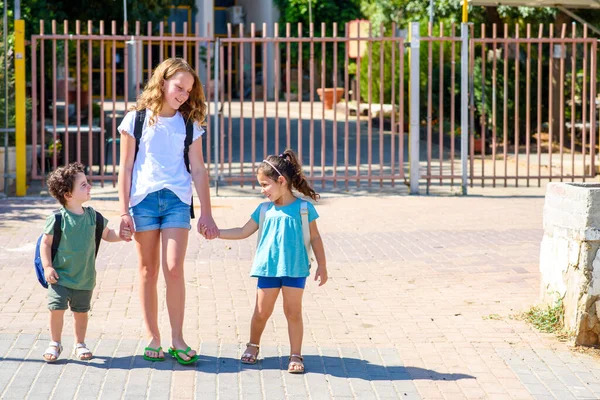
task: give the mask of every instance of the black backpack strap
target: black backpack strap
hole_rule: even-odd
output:
[[[193,122],[188,120],[186,123],[186,135],[184,143],[184,163],[186,168],[188,172],[190,172],[189,153],[189,148],[193,141],[193,133],[194,129]]]
[[[135,152],[134,159],[134,164],[138,154],[140,141],[142,136],[143,126],[145,119],[146,113],[146,109],[136,111],[135,119],[134,124],[134,135],[136,142]]]
[[[102,214],[97,211],[95,211],[96,215],[96,219],[95,238],[95,242],[96,246],[95,251],[95,256],[97,256],[100,244],[102,238],[102,234],[104,229],[104,219],[102,215]]]
[[[54,211],[55,219],[53,230],[53,238],[51,248],[51,261],[53,262],[55,257],[57,253],[61,238],[62,230],[61,224],[62,222],[62,215],[60,210]]]
[[[188,173],[191,173],[189,159],[189,148],[193,141],[193,134],[194,130],[193,121],[188,120],[186,123],[186,135],[184,143],[184,163]],[[193,194],[192,196],[190,208],[190,215],[193,220],[195,217],[193,202]]]

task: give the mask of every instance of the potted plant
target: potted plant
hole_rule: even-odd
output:
[[[334,93],[335,95],[335,103],[339,102],[342,98],[344,94],[344,88],[338,88],[317,88],[317,93],[324,104],[324,108],[327,110],[333,109],[334,105]]]
[[[485,143],[478,132],[474,136],[473,146],[473,150],[475,154],[482,154],[485,146]]]

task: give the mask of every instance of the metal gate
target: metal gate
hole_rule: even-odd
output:
[[[339,36],[337,24],[327,28],[324,23],[318,33],[310,26],[308,37],[302,37],[303,27],[299,24],[293,37],[290,23],[285,26],[284,35],[279,36],[279,25],[274,25],[274,35],[267,37],[267,25],[262,25],[262,36],[258,37],[253,23],[247,36],[242,25],[236,33],[229,29],[227,37],[216,40],[220,62],[218,67],[221,106],[219,176],[224,182],[256,183],[256,167],[268,154],[278,154],[288,147],[294,149],[302,161],[308,179],[324,188],[329,184],[334,188],[388,183],[393,186],[405,180],[404,111],[404,38],[393,36],[386,36],[382,30],[377,37],[369,33],[364,37],[350,38],[348,24],[344,28],[345,35]],[[367,78],[370,83],[373,79],[373,64],[377,64],[380,82],[387,75],[392,81],[391,96],[386,100],[382,89],[375,98],[370,84],[367,97],[361,101],[357,82],[361,82],[361,57],[356,58],[356,72],[354,80],[349,73],[352,51],[351,46],[362,47],[368,60]],[[244,69],[242,73],[232,67],[234,60]],[[385,64],[384,48],[389,50],[389,58]]]
[[[116,127],[156,65],[166,57],[185,57],[203,77],[210,114],[206,124],[205,157],[214,182],[254,186],[257,165],[267,156],[292,147],[301,158],[307,178],[320,188],[409,187],[412,194],[434,186],[467,188],[467,184],[539,185],[548,180],[583,180],[595,176],[596,134],[597,39],[587,38],[587,28],[567,30],[564,26],[556,38],[554,27],[539,27],[537,37],[532,37],[529,25],[524,39],[514,27],[512,38],[506,25],[500,38],[494,25],[488,38],[485,31],[491,27],[427,26],[409,25],[410,38],[394,27],[375,29],[366,23],[355,26],[290,26],[229,26],[226,38],[199,37],[189,33],[187,23],[179,33],[173,23],[167,34],[164,24],[147,24],[143,35],[139,21],[132,36],[125,26],[120,34],[113,22],[110,35],[89,23],[84,34],[78,21],[70,33],[67,21],[60,35],[53,21],[51,34],[44,34],[42,21],[39,35],[32,35],[32,143],[44,149],[33,160],[32,178],[43,179],[49,170],[75,160],[85,163],[91,180],[117,182],[119,138]]]
[[[491,26],[491,37],[486,37],[486,27],[482,26],[477,35],[472,26],[470,48],[471,80],[480,96],[471,104],[470,184],[515,185],[538,185],[553,180],[585,180],[596,176],[597,110],[597,39],[587,37],[587,27],[574,24],[558,26],[553,25],[533,27],[527,24],[524,38],[519,27]],[[504,33],[499,37],[500,28]]]
[[[120,136],[116,129],[127,110],[134,104],[144,82],[150,78],[153,68],[166,57],[183,57],[198,71],[210,71],[211,45],[213,38],[189,36],[187,23],[183,23],[183,33],[178,33],[174,22],[169,35],[165,34],[165,25],[161,23],[155,28],[150,22],[146,26],[146,34],[141,34],[141,24],[136,22],[134,35],[129,34],[126,23],[121,34],[117,34],[117,26],[113,20],[110,34],[106,33],[104,23],[94,26],[88,21],[86,32],[82,32],[81,24],[77,20],[74,26],[64,22],[62,34],[57,32],[57,24],[52,20],[52,31],[49,35],[44,32],[44,21],[40,21],[40,34],[31,36],[32,126],[32,143],[34,148],[41,148],[37,157],[32,157],[32,179],[45,179],[46,173],[58,167],[77,160],[85,165],[90,180],[116,184],[118,171]],[[211,164],[211,121],[207,119],[206,152],[206,163]],[[203,64],[200,59],[200,54],[206,54],[207,63]],[[211,93],[207,91],[207,101],[211,104]],[[209,113],[214,113],[209,104]],[[200,29],[196,23],[196,32]]]

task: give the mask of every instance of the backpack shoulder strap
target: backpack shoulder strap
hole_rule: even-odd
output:
[[[194,125],[193,121],[188,120],[186,123],[186,135],[184,143],[184,161],[187,171],[190,172],[189,153],[189,148],[193,141]]]
[[[135,162],[139,150],[139,146],[142,135],[143,129],[146,113],[146,109],[136,111],[135,119],[134,124],[134,135],[136,142],[134,161]]]
[[[193,121],[188,120],[186,123],[186,135],[184,143],[184,164],[188,173],[191,173],[190,167],[189,156],[189,148],[193,141],[193,136],[194,130]],[[193,201],[193,194],[192,196],[190,210],[190,215],[193,220],[195,217]]]
[[[307,254],[310,261],[310,251],[311,247],[310,242],[310,231],[308,217],[308,202],[302,199],[301,204],[301,210],[300,208],[302,227],[303,239]]]
[[[57,253],[61,238],[62,230],[62,215],[60,210],[54,211],[55,219],[53,230],[53,238],[51,248],[51,261],[53,262],[55,257]]]
[[[259,219],[259,226],[258,231],[257,246],[259,242],[260,244],[260,238],[261,240],[265,216],[267,211],[269,207],[269,202],[265,202],[261,204]]]
[[[95,210],[96,217],[95,238],[95,246],[96,244],[95,252],[95,256],[97,256],[99,249],[100,243],[102,238],[102,234],[104,229],[104,218],[100,212],[96,211]]]

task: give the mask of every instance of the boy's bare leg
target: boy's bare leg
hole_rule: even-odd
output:
[[[50,331],[51,341],[61,343],[62,336],[62,332],[64,317],[65,310],[50,310],[49,319],[49,325]],[[45,353],[44,358],[48,361],[53,361],[57,359],[53,354],[49,353]],[[56,349],[57,354],[61,350]]]
[[[74,322],[74,332],[76,341],[74,342],[77,344],[81,343],[85,343],[85,336],[87,331],[88,319],[88,312],[73,312]],[[88,360],[92,358],[92,352],[86,352],[78,356],[82,360]]]
[[[49,320],[51,340],[56,342],[61,343],[63,324],[64,320],[64,316],[65,310],[50,310]]]
[[[76,343],[84,343],[87,330],[88,320],[88,313],[77,312],[73,312],[74,322],[74,332]]]
[[[157,284],[160,261],[160,252],[159,248],[160,234],[160,230],[151,230],[153,231],[137,232],[134,236],[138,254],[139,266],[140,286],[139,290],[143,316],[147,332],[151,339],[147,347],[158,348],[161,346],[160,340],[160,331],[158,325],[158,303]],[[160,353],[149,351],[145,351],[146,356],[154,358],[159,357],[164,357],[162,350]]]

